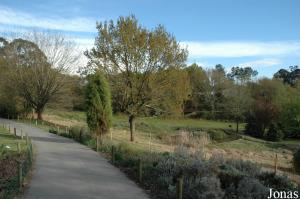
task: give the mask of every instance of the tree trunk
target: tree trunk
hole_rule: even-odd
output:
[[[43,119],[42,114],[43,111],[41,110],[36,110],[37,115],[37,119],[40,120],[42,120]]]
[[[239,120],[237,118],[236,123],[236,133],[239,133]]]
[[[134,141],[134,137],[135,125],[135,119],[134,115],[130,115],[129,117],[130,131],[130,141],[134,142],[132,141]]]

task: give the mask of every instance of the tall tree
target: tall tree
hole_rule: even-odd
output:
[[[207,110],[208,106],[204,95],[206,86],[205,86],[208,82],[208,78],[204,69],[202,69],[202,68],[195,63],[186,68],[189,77],[191,90],[190,98],[189,99],[185,105],[186,112],[193,115],[200,115],[201,111],[206,110]]]
[[[134,140],[135,119],[140,113],[143,108],[151,99],[151,93],[148,91],[150,78],[153,73],[173,66],[179,67],[183,66],[187,58],[187,51],[181,48],[174,36],[167,32],[163,26],[159,25],[153,30],[149,30],[138,24],[138,20],[134,16],[120,17],[115,24],[113,21],[97,23],[98,35],[95,41],[95,47],[85,53],[89,59],[88,69],[99,68],[107,73],[110,79],[117,75],[118,79],[114,81],[114,86],[121,88],[120,98],[122,98],[123,106],[129,118],[130,130],[130,141]]]
[[[73,43],[62,35],[48,32],[33,32],[22,35],[22,37],[27,39],[16,39],[6,45],[2,52],[6,60],[10,67],[12,84],[19,93],[35,111],[38,119],[42,119],[42,114],[45,107],[51,100],[55,100],[59,92],[64,85],[64,79],[66,76],[62,74],[69,72],[71,67],[77,64],[79,57]]]
[[[97,141],[97,145],[96,147],[98,152],[100,143],[102,143],[102,135],[108,132],[111,124],[112,115],[111,100],[111,96],[110,92],[109,85],[103,74],[99,72],[94,74],[87,77],[88,83],[86,87],[86,105],[87,123],[91,131],[96,134]]]
[[[224,69],[222,65],[216,65],[214,69],[209,69],[206,71],[207,81],[204,85],[205,87],[205,92],[203,93],[205,97],[207,103],[209,107],[210,113],[210,118],[215,119],[217,115],[216,114],[224,111],[224,92],[228,84],[228,80],[225,73]]]
[[[296,86],[299,81],[300,77],[300,70],[299,66],[295,65],[296,66],[290,66],[290,71],[289,71],[285,69],[281,69],[277,72],[274,74],[274,78],[279,79],[281,79],[283,82],[292,86]]]
[[[247,83],[258,74],[258,72],[250,67],[231,67],[231,72],[226,75],[234,82],[232,82],[232,86],[231,88],[227,90],[226,95],[227,99],[226,108],[227,112],[233,117],[236,122],[236,131],[238,134],[239,130],[239,124],[241,120],[245,119],[245,114],[249,111],[251,103],[251,97],[250,92],[247,87]]]
[[[48,62],[47,63],[47,58],[42,51],[38,48],[36,44],[22,39],[15,39],[5,47],[4,51],[4,55],[9,66],[10,73],[9,73],[11,82],[10,83],[11,86],[18,91],[19,95],[25,99],[30,106],[34,109],[38,116],[38,119],[42,119],[42,113],[45,106],[53,96],[58,90],[60,86],[58,79],[60,75],[56,70],[52,69]]]

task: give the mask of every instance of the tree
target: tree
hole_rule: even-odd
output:
[[[58,76],[57,71],[53,70],[50,66],[45,55],[34,43],[21,39],[15,39],[5,47],[4,51],[4,55],[10,70],[9,76],[11,82],[8,83],[12,86],[12,89],[16,89],[21,97],[23,97],[26,101],[36,112],[38,116],[38,119],[42,119],[42,113],[45,106],[49,100],[57,91],[59,87],[56,83],[56,79]]]
[[[300,68],[296,65],[294,66],[290,66],[290,71],[289,71],[285,69],[281,69],[277,72],[274,74],[274,78],[282,80],[285,84],[288,84],[292,86],[296,86],[297,83],[300,78]]]
[[[184,116],[184,105],[190,93],[190,86],[187,71],[179,68],[171,67],[170,68],[157,72],[153,74],[150,80],[150,84],[151,100],[147,105],[153,109],[159,109],[163,115],[168,116]]]
[[[244,67],[246,68],[238,67],[231,67],[231,72],[227,74],[227,77],[232,80],[232,86],[231,88],[227,90],[226,95],[227,99],[226,108],[227,112],[233,117],[236,122],[236,131],[238,134],[239,130],[239,124],[241,120],[243,120],[245,115],[249,110],[251,103],[251,97],[250,92],[247,88],[247,83],[254,77],[258,74],[257,71],[254,70],[250,67]]]
[[[194,63],[185,69],[187,71],[190,82],[191,92],[189,99],[186,103],[185,106],[186,112],[188,112],[191,116],[191,114],[196,115],[200,115],[201,111],[208,109],[208,106],[206,102],[205,95],[204,95],[207,82],[208,82],[208,78],[205,71],[201,67]]]
[[[244,120],[245,118],[246,113],[249,111],[252,101],[251,95],[247,86],[248,85],[240,85],[232,83],[230,87],[226,90],[225,95],[226,99],[225,106],[226,106],[225,111],[228,116],[236,122],[236,131],[238,134],[239,130],[239,126],[240,122]]]
[[[215,66],[215,68],[207,70],[206,73],[207,78],[207,82],[204,83],[205,88],[203,94],[205,98],[205,102],[208,106],[211,114],[209,118],[215,119],[217,115],[215,114],[218,113],[223,113],[224,111],[224,102],[225,98],[224,96],[224,92],[227,87],[229,82],[227,78],[226,77],[225,72],[223,66],[219,64]]]
[[[266,129],[268,129],[271,124],[277,121],[279,113],[278,108],[271,102],[267,100],[262,97],[258,97],[253,104],[251,111],[246,120],[247,124],[246,125],[246,133],[255,137],[263,138],[265,135]]]
[[[95,41],[95,47],[85,53],[89,60],[87,71],[97,68],[107,73],[110,80],[121,92],[119,94],[125,111],[129,117],[130,133],[130,141],[134,140],[135,119],[141,112],[144,107],[152,98],[149,88],[150,79],[153,73],[173,66],[179,67],[183,66],[187,58],[187,51],[181,48],[175,37],[168,33],[163,26],[160,25],[153,30],[148,30],[140,25],[133,15],[128,17],[120,17],[115,24],[114,21],[97,23],[98,35]],[[117,76],[119,79],[112,79]]]
[[[97,142],[96,148],[98,152],[100,143],[102,143],[102,135],[108,132],[111,124],[112,116],[111,99],[111,95],[108,83],[103,74],[97,71],[96,73],[87,77],[88,83],[86,87],[86,105],[87,123],[91,131],[96,134]]]
[[[77,67],[81,65],[80,61],[82,56],[82,52],[73,40],[67,37],[60,33],[47,31],[32,31],[30,32],[24,33],[21,37],[36,44],[39,48],[44,53],[47,58],[47,61],[51,66],[53,68],[61,73],[67,73],[71,71],[76,71]]]
[[[4,58],[9,65],[12,89],[16,89],[21,97],[25,99],[27,103],[34,109],[37,114],[37,118],[41,120],[43,111],[45,107],[51,100],[55,100],[59,92],[64,85],[64,79],[66,76],[62,73],[67,73],[72,65],[80,58],[76,55],[74,46],[61,35],[58,35],[50,33],[33,32],[32,34],[26,34],[22,36],[29,39],[28,40],[20,39],[16,39],[8,44],[6,44],[2,54]]]
[[[231,72],[227,74],[228,78],[229,78],[233,80],[239,84],[242,84],[246,82],[251,80],[253,77],[257,76],[258,72],[250,67],[232,67],[231,70]]]
[[[251,93],[253,100],[251,107],[246,119],[247,124],[246,127],[246,133],[258,137],[263,138],[267,129],[269,128],[272,123],[277,123],[280,113],[280,106],[278,102],[278,96],[280,96],[280,90],[282,89],[281,84],[277,84],[278,82],[268,79],[262,79],[256,84],[252,83],[251,88]]]

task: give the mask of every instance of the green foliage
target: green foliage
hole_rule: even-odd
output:
[[[290,179],[287,176],[277,175],[273,172],[264,172],[260,174],[258,178],[262,183],[263,184],[267,187],[269,187],[278,190],[284,190],[286,191],[295,190],[296,187],[294,183],[292,183]]]
[[[60,133],[54,128],[50,128],[49,131],[49,133],[56,134]]]
[[[293,156],[293,164],[296,171],[296,172],[300,173],[300,149],[296,150],[296,151]]]
[[[300,136],[300,97],[297,97],[296,99],[290,102],[286,102],[282,107],[282,111],[281,112],[279,122],[280,120],[281,127],[286,137],[295,138],[299,138]]]
[[[152,30],[149,30],[143,27],[134,16],[119,17],[116,23],[109,21],[97,23],[98,35],[96,39],[95,46],[92,50],[85,53],[89,59],[90,63],[85,71],[93,71],[96,69],[91,66],[97,66],[97,70],[99,69],[108,73],[109,80],[112,86],[114,104],[118,106],[117,110],[122,110],[130,115],[136,115],[141,114],[144,110],[144,106],[153,99],[153,94],[150,90],[150,80],[153,74],[158,71],[162,71],[170,67],[183,67],[187,57],[187,51],[180,46],[173,35],[167,32],[165,28],[160,25]],[[156,92],[160,89],[155,89]]]
[[[208,133],[211,139],[217,141],[221,141],[227,138],[228,138],[228,136],[223,130],[213,129],[211,130],[209,130]]]
[[[277,72],[274,74],[274,78],[276,78],[282,80],[285,84],[289,84],[290,85],[295,86],[299,80],[300,71],[299,66],[295,65],[296,66],[290,66],[290,71],[289,71],[285,69],[281,69]]]
[[[266,139],[270,141],[279,141],[283,139],[284,135],[279,125],[275,123],[271,123],[271,125],[270,125],[268,130],[266,134]]]
[[[257,76],[258,72],[250,67],[233,67],[232,66],[231,71],[227,76],[231,79],[237,81],[243,82],[250,81],[253,77]]]
[[[70,137],[79,142],[84,144],[88,143],[92,139],[90,134],[87,129],[86,129],[82,127],[78,127],[74,126],[75,127],[71,127],[69,131]]]
[[[183,106],[188,97],[190,93],[190,87],[188,75],[186,71],[179,68],[174,67],[170,67],[170,68],[163,70],[158,71],[151,76],[150,81],[151,99],[147,107],[150,111],[154,111],[153,115],[161,115],[175,117],[179,117],[183,115],[184,111]],[[151,115],[151,113],[147,115]]]
[[[86,88],[86,97],[87,119],[87,123],[92,132],[96,133],[98,135],[104,134],[108,132],[111,125],[112,115],[111,100],[111,96],[109,86],[103,74],[99,72],[94,74],[87,77],[88,81]]]

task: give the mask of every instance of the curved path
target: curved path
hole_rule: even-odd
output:
[[[48,133],[40,129],[24,124],[11,121],[10,120],[0,119],[0,123],[9,123],[18,129],[22,129],[32,138],[36,153],[37,152],[33,175],[29,188],[25,193],[25,199],[147,199],[149,198],[135,183],[131,181],[119,170],[108,163],[106,159],[90,149],[69,139]]]

